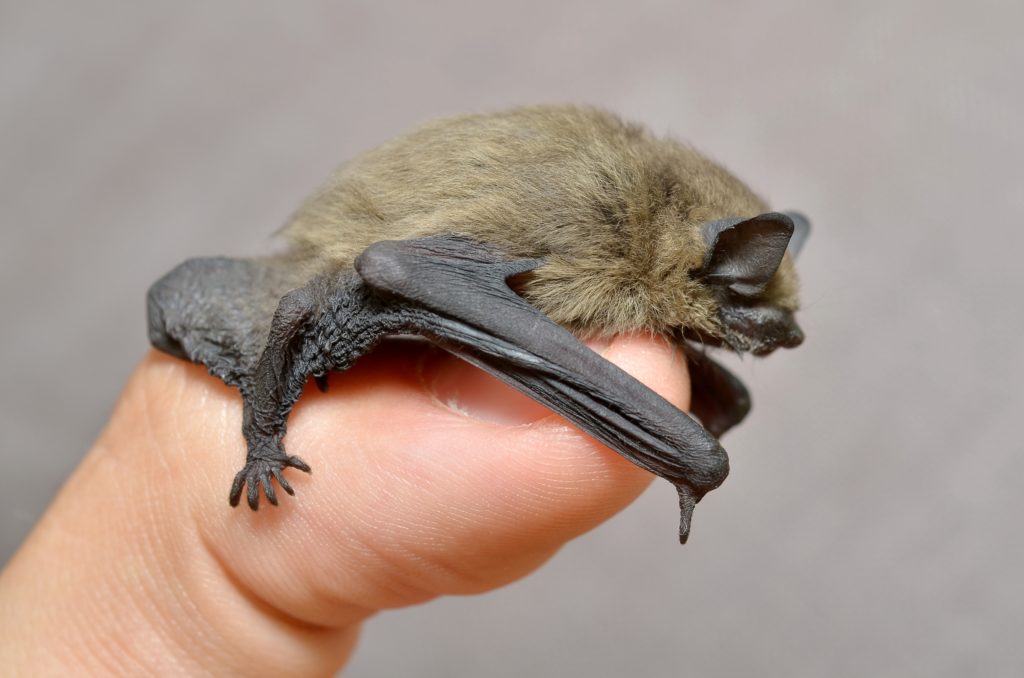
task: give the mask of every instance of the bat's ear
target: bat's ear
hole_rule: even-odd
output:
[[[735,293],[745,296],[754,296],[762,292],[776,271],[781,262],[794,231],[794,223],[790,216],[780,213],[767,213],[748,219],[736,218],[719,220],[706,223],[702,226],[702,235],[707,247],[703,265],[697,276],[710,283],[728,288]]]

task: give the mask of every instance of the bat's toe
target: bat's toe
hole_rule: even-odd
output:
[[[229,496],[229,502],[232,507],[238,507],[244,490],[246,497],[246,501],[251,510],[258,511],[260,502],[260,489],[270,505],[277,506],[279,502],[273,481],[276,480],[278,485],[289,495],[294,495],[295,491],[282,473],[285,468],[291,467],[311,474],[311,467],[298,457],[285,455],[282,450],[270,456],[251,456],[244,468],[237,473],[233,481]]]

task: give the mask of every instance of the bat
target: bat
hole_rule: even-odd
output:
[[[272,505],[278,505],[276,486],[294,495],[283,470],[311,471],[306,463],[283,449],[288,415],[311,375],[324,390],[327,372],[345,370],[381,340],[392,335],[418,335],[490,373],[558,413],[635,464],[672,482],[679,494],[681,543],[687,541],[694,504],[726,479],[729,459],[717,439],[747,415],[751,398],[741,382],[706,354],[710,346],[759,356],[801,344],[794,256],[810,227],[803,215],[769,211],[765,202],[731,174],[687,145],[657,136],[600,109],[572,106],[542,106],[434,120],[347,163],[299,209],[281,231],[290,244],[285,252],[260,258],[199,258],[185,261],[151,286],[147,298],[149,337],[155,348],[200,364],[242,394],[247,460],[232,482],[228,501],[258,510],[261,492]],[[669,337],[683,347],[691,365],[692,417],[580,343],[576,336],[600,337],[641,329]]]

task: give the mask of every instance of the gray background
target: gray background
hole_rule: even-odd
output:
[[[813,217],[816,230],[803,256],[805,347],[740,367],[757,400],[753,417],[726,440],[734,461],[731,479],[702,504],[690,546],[675,545],[675,497],[663,482],[609,524],[571,544],[537,575],[489,596],[444,600],[373,619],[347,676],[414,676],[1010,676],[1024,670],[1024,563],[1021,419],[1021,251],[1024,210],[1024,52],[1020,3],[661,2],[369,3],[88,3],[0,3],[0,306],[3,327],[0,406],[0,561],[8,558],[102,426],[127,375],[146,349],[142,296],[149,282],[189,255],[259,252],[292,209],[337,163],[419,122],[440,115],[548,101],[594,102],[696,143],[782,207],[798,207]]]

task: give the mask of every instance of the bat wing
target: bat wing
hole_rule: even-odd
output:
[[[679,492],[681,511],[680,540],[686,542],[693,505],[707,492],[721,484],[728,472],[728,458],[714,436],[693,419],[621,369],[599,356],[516,294],[506,280],[543,264],[541,260],[510,261],[494,248],[459,237],[443,236],[407,241],[383,241],[370,246],[354,263],[362,281],[379,293],[396,296],[416,310],[407,321],[409,329],[421,333],[453,353],[498,377],[556,412],[637,465],[673,482]]]
[[[151,286],[147,296],[149,339],[155,347],[172,355],[206,365],[210,372],[230,385],[244,388],[264,348],[275,309],[283,295],[296,284],[294,276],[279,258],[237,259],[218,257],[186,260]]]
[[[688,345],[684,345],[691,379],[691,411],[715,437],[719,437],[742,421],[751,410],[751,401],[748,390],[738,378],[703,352]]]

